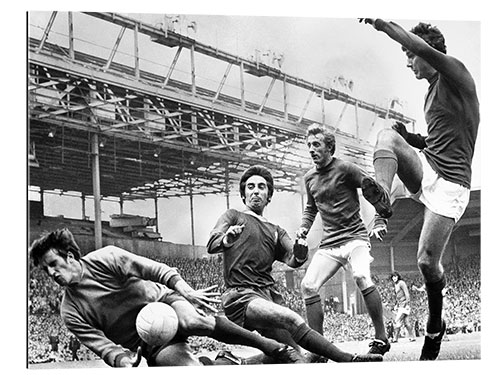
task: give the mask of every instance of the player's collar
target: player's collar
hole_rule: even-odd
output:
[[[84,269],[83,265],[81,261],[78,261],[78,263],[80,267],[80,272],[78,280],[77,280],[73,283],[71,284],[77,284],[81,282],[84,276]]]
[[[335,158],[332,154],[332,157],[330,161],[324,165],[320,167],[316,166],[318,165],[315,166],[317,171],[324,171],[330,168],[330,167],[333,163]]]
[[[243,213],[251,215],[255,217],[261,221],[266,222],[268,222],[268,220],[264,217],[260,215],[259,215],[253,211],[248,209],[247,209],[243,211]]]

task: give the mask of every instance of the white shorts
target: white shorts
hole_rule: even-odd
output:
[[[398,307],[395,320],[396,324],[396,327],[401,327],[405,320],[409,315],[411,311],[410,307]]]
[[[369,275],[369,266],[374,258],[370,255],[371,246],[370,242],[359,240],[354,240],[345,244],[335,247],[316,250],[315,256],[323,256],[336,261],[345,267],[347,263],[350,263],[353,274]]]
[[[464,213],[469,201],[470,195],[470,189],[455,183],[446,180],[439,176],[433,169],[428,162],[426,157],[423,152],[419,152],[418,154],[422,164],[423,174],[420,191],[412,195],[412,198],[423,203],[429,210],[437,214],[454,219],[456,223]]]

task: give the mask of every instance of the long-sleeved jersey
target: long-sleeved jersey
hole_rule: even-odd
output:
[[[470,73],[460,61],[437,50],[415,35],[403,29],[397,24],[378,19],[374,22],[376,29],[384,32],[390,37],[401,44],[404,48],[423,59],[438,71],[431,80],[425,99],[424,112],[428,135],[425,139],[425,147],[423,151],[429,163],[439,176],[448,181],[470,188],[471,178],[471,166],[480,118],[479,111],[479,104],[474,81]]]
[[[107,246],[89,253],[80,259],[82,267],[82,278],[80,282],[66,287],[61,306],[61,316],[66,326],[82,343],[99,356],[110,366],[115,366],[115,359],[127,349],[135,351],[140,343],[140,339],[136,331],[135,322],[138,313],[147,303],[154,302],[174,291],[171,289],[180,278],[177,270],[166,265],[134,254],[114,246]]]
[[[336,247],[356,239],[369,241],[368,232],[361,218],[358,189],[361,185],[362,177],[366,174],[354,164],[334,157],[329,164],[322,168],[314,168],[308,171],[304,177],[307,200],[303,214],[301,226],[307,229],[311,227],[319,211],[323,224],[323,237],[319,248]]]
[[[229,209],[220,217],[211,233],[207,246],[209,254],[223,252],[224,266],[224,279],[227,287],[266,287],[276,283],[271,275],[273,261],[280,261],[295,267],[300,265],[293,260],[293,243],[286,231],[277,225],[261,220],[253,215],[238,211],[234,209]],[[222,243],[224,235],[229,227],[234,225],[245,225],[244,229],[234,241],[227,246]]]

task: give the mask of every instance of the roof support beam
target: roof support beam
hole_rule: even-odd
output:
[[[245,100],[245,94],[244,75],[244,65],[242,61],[240,63],[240,91],[241,105],[241,109],[244,110],[245,110],[246,105]]]
[[[287,91],[287,87],[286,76],[283,81],[283,101],[284,109],[283,107],[284,117],[285,121],[288,121],[288,104]]]
[[[285,75],[281,70],[256,61],[242,58],[201,43],[189,37],[168,30],[166,34],[164,30],[145,24],[133,19],[116,13],[90,12],[82,12],[91,16],[102,19],[115,24],[137,29],[142,33],[150,36],[152,41],[169,47],[178,46],[188,47],[197,52],[217,59],[246,67],[250,74],[254,73],[260,76],[266,76],[283,81],[286,76],[289,84],[309,90],[313,90],[319,95],[327,91],[326,101],[335,99],[354,105],[357,99],[343,92],[308,82],[303,79],[291,76]],[[387,109],[362,101],[358,100],[358,104],[360,108],[370,111],[374,111],[384,118],[387,113]],[[391,109],[388,117],[407,123],[415,120],[407,117],[402,114]]]
[[[136,79],[140,79],[140,67],[139,48],[139,42],[138,38],[139,32],[139,28],[138,24],[135,24],[134,31],[134,58],[135,62],[134,69]]]
[[[53,11],[51,15],[47,25],[45,29],[40,43],[37,49],[36,48],[36,53],[39,53],[43,48],[47,39],[48,39],[48,36],[53,25],[58,12],[57,11]]]
[[[94,205],[94,210],[95,218],[94,222],[95,242],[95,248],[102,248],[102,229],[101,206],[100,174],[99,157],[99,137],[97,133],[93,133],[91,137],[92,168],[92,181],[93,185]]]
[[[113,60],[123,36],[126,29],[125,27],[122,27],[116,40],[109,57],[105,66],[104,67],[104,71],[108,70]]]
[[[179,57],[182,50],[182,46],[179,46],[177,50],[173,60],[170,66],[162,86],[163,87],[167,86],[168,82],[169,81],[171,77],[178,60]]]
[[[196,94],[196,79],[195,60],[195,50],[194,45],[192,45],[190,50],[191,72],[191,93],[194,97]]]
[[[276,78],[272,78],[272,79],[265,95],[260,107],[258,111],[258,114],[261,114],[264,107],[269,97],[271,91],[273,87],[276,80]]]
[[[321,100],[321,111],[322,125],[325,125],[326,123],[325,105],[325,94],[324,90],[321,90],[320,96]]]
[[[301,123],[304,117],[306,111],[314,94],[314,91],[310,91],[310,92],[307,99],[305,104],[303,108],[299,118],[297,122],[300,123]]]
[[[227,64],[226,70],[220,83],[217,90],[213,100],[214,103],[218,98],[224,85],[227,78],[229,74],[232,64],[230,63]]]
[[[75,56],[74,51],[74,36],[73,17],[73,12],[68,12],[68,33],[69,51],[69,55],[72,60],[74,60]]]

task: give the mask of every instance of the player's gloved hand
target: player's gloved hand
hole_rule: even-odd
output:
[[[376,214],[374,224],[372,229],[370,232],[370,237],[375,236],[379,241],[383,241],[383,238],[387,232],[387,223],[388,223],[387,219],[385,219]]]
[[[406,141],[408,137],[408,133],[405,124],[400,121],[396,121],[392,126],[392,129],[399,133]]]
[[[295,258],[296,261],[300,262],[304,262],[307,260],[308,252],[308,246],[307,241],[303,238],[297,238],[294,244],[293,249],[293,254]]]

